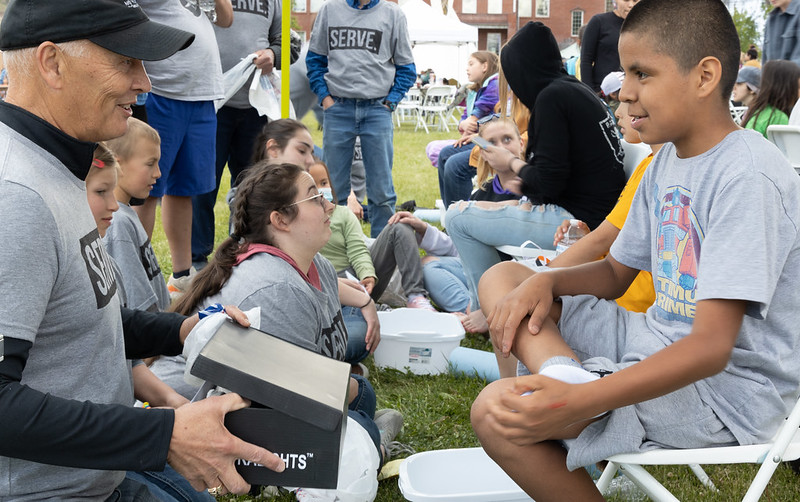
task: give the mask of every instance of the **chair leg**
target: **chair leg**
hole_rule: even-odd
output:
[[[618,465],[616,463],[609,461],[606,466],[596,484],[597,489],[603,494],[608,490],[610,483],[616,474],[618,469]]]
[[[649,496],[652,501],[657,502],[681,502],[673,495],[640,465],[630,464],[621,464],[619,467],[623,473]]]
[[[695,475],[704,486],[710,490],[717,492],[719,491],[714,484],[710,478],[704,470],[699,464],[689,464],[690,468]]]
[[[777,467],[781,461],[781,457],[768,457],[770,458],[765,458],[755,477],[749,487],[742,501],[743,502],[757,502],[771,479]]]

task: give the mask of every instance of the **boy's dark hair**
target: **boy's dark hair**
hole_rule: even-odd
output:
[[[752,46],[747,50],[746,54],[752,59],[750,60],[757,60],[758,58],[758,52],[756,48]]]
[[[729,99],[738,74],[740,51],[739,38],[729,11],[721,0],[640,0],[631,10],[623,24],[621,33],[636,33],[652,42],[653,49],[672,58],[681,69],[687,72],[696,66],[703,58],[711,56],[717,58],[723,67],[720,83],[720,96],[726,103]]]

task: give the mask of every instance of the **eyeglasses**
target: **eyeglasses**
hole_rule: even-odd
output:
[[[322,192],[318,192],[317,194],[295,202],[286,206],[286,207],[290,207],[301,203],[315,199],[318,199],[320,206],[324,208],[326,200]]]

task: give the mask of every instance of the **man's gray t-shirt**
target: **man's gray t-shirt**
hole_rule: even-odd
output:
[[[110,259],[103,245],[87,203],[84,182],[76,177],[57,159],[0,122],[0,155],[5,160],[0,166],[0,212],[4,220],[0,228],[0,297],[0,334],[33,343],[22,374],[21,384],[57,397],[101,404],[112,403],[129,406],[134,398],[124,352],[124,342],[117,287]],[[123,480],[125,473],[120,471],[103,471],[55,466],[0,456],[0,499],[25,500],[84,498],[104,499]]]
[[[120,203],[119,210],[115,214],[103,240],[108,252],[115,260],[121,271],[127,300],[127,307],[138,310],[165,311],[170,307],[170,298],[163,275],[150,241],[135,211],[128,205]]]
[[[328,57],[327,72],[324,77],[330,94],[336,97],[362,99],[376,99],[385,97],[392,87],[396,73],[395,65],[407,65],[414,62],[405,15],[398,5],[384,0],[369,9],[354,9],[344,0],[328,0],[322,4],[312,31],[309,50]]]
[[[196,6],[191,10],[183,5],[183,0],[138,0],[139,5],[150,19],[195,34],[195,38],[191,45],[166,59],[158,61],[145,61],[144,65],[152,85],[152,92],[157,95],[180,101],[208,101],[223,97],[222,73],[218,48],[213,26],[205,14],[201,13]]]
[[[233,0],[234,24],[229,28],[224,28],[214,25],[221,63],[223,73],[237,64],[247,55],[263,49],[271,48],[275,54],[275,68],[280,69],[281,15],[281,6],[280,2],[264,0],[254,1],[239,1]],[[251,107],[249,100],[249,81],[227,102],[225,106],[241,109],[246,109]]]
[[[624,226],[609,253],[624,265],[652,272],[657,302],[647,312],[647,322],[654,334],[669,345],[690,334],[697,301],[708,299],[744,300],[748,302],[743,324],[725,371],[695,383],[703,400],[710,406],[742,445],[770,439],[796,392],[800,378],[800,331],[800,290],[795,282],[800,273],[800,179],[777,148],[757,133],[745,129],[730,133],[715,148],[695,157],[680,159],[673,144],[666,144],[655,157],[640,183]]]

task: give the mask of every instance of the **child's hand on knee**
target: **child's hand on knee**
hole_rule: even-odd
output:
[[[500,350],[504,357],[508,357],[512,349],[513,343],[522,322],[526,316],[531,316],[526,328],[532,334],[537,334],[548,314],[553,301],[552,285],[544,272],[532,276],[524,281],[517,287],[500,300],[487,318],[490,333],[494,346]]]

